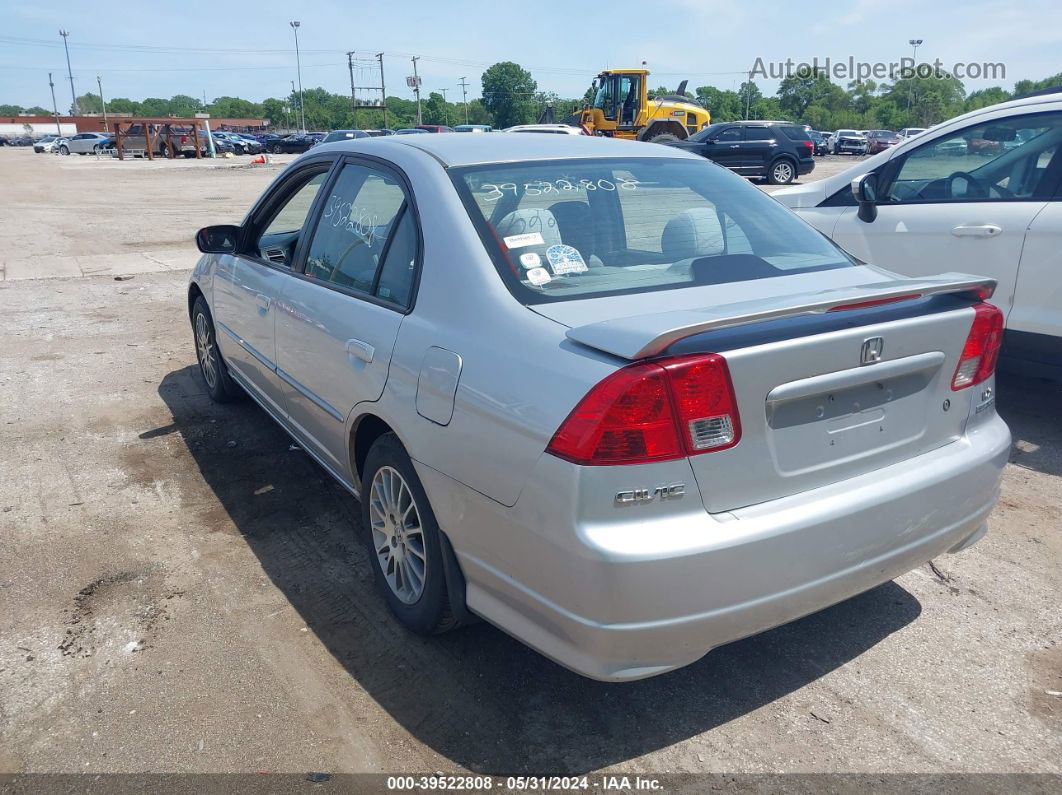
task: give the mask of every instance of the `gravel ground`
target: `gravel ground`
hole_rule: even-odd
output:
[[[368,558],[357,542],[357,504],[251,403],[214,406],[198,379],[184,304],[186,242],[197,225],[238,220],[278,168],[145,167],[0,149],[0,262],[50,256],[114,256],[143,249],[171,253],[170,266],[117,282],[112,275],[7,280],[0,291],[0,772],[473,771],[494,773],[659,772],[1062,772],[1061,493],[1060,384],[1001,378],[999,408],[1013,428],[1015,445],[989,536],[978,545],[816,615],[715,651],[688,669],[627,685],[604,685],[568,673],[487,624],[424,640],[393,624],[373,587]],[[815,175],[849,164],[826,159]]]

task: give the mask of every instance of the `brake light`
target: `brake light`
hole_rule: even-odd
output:
[[[975,316],[952,381],[952,391],[958,391],[982,382],[994,374],[1002,342],[1004,321],[1002,310],[989,303],[980,303],[973,306]]]
[[[726,449],[735,446],[740,438],[740,421],[728,368],[724,358],[716,354],[697,355],[634,364],[617,371],[600,382],[585,396],[557,430],[547,449],[551,454],[580,465],[621,465],[657,462]]]
[[[183,135],[181,136],[180,137],[180,143],[183,144],[187,142],[188,138],[187,136]]]
[[[813,154],[814,150],[814,143],[809,140],[803,142],[804,145],[809,152]]]

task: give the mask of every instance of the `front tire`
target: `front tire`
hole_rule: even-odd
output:
[[[663,143],[682,140],[677,135],[664,132],[666,133],[659,133],[646,138],[645,141],[650,142],[663,144]]]
[[[781,159],[772,163],[768,171],[767,178],[768,182],[773,185],[779,185],[790,184],[796,178],[796,169],[790,161],[786,159]]]
[[[240,388],[232,379],[222,358],[217,344],[215,330],[209,309],[204,298],[200,295],[194,303],[192,313],[192,324],[197,356],[200,368],[200,373],[211,399],[218,403],[228,403],[241,396]]]
[[[280,145],[273,145],[271,149],[272,153],[275,154],[279,154],[283,151]]]
[[[70,153],[68,146],[62,145],[59,150],[60,154],[64,156],[68,156]]]
[[[455,628],[459,623],[452,608],[446,584],[445,565],[438,526],[426,494],[405,449],[392,432],[377,438],[366,459],[361,480],[361,518],[376,583],[392,612],[401,624],[420,634],[436,634]]]

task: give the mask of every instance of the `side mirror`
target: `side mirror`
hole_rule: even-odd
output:
[[[858,218],[865,223],[872,223],[877,217],[878,186],[876,174],[872,172],[859,176],[851,181],[851,191],[858,204]]]
[[[202,228],[196,233],[196,240],[197,246],[201,252],[213,254],[232,254],[236,252],[239,235],[241,227],[232,225],[216,225]]]

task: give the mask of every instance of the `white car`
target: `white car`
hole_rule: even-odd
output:
[[[111,139],[111,136],[103,133],[85,132],[57,141],[57,150],[61,155],[77,154],[82,155],[100,152]]]
[[[1062,92],[1006,102],[974,111],[932,128],[831,177],[781,190],[772,195],[859,258],[908,276],[936,274],[945,265],[998,280],[994,301],[1007,315],[1003,358],[1007,368],[1041,376],[1062,377]]]
[[[67,139],[54,135],[44,135],[33,144],[34,153],[50,153],[54,151],[57,144]]]
[[[581,128],[563,124],[529,124],[513,126],[504,130],[505,132],[528,133],[546,133],[576,135],[585,135],[585,133]]]
[[[898,136],[902,139],[911,138],[926,131],[926,128],[904,128],[898,132]]]

